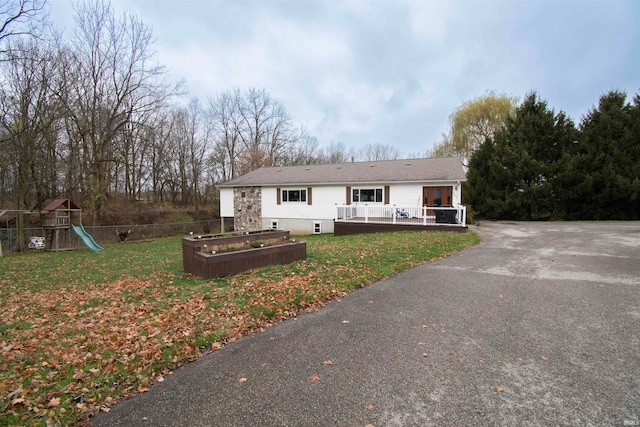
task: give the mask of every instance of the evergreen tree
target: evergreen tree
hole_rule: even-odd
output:
[[[640,110],[640,98],[636,95],[633,106],[626,102],[626,93],[618,91],[611,91],[600,98],[598,108],[593,108],[583,119],[581,125],[582,136],[581,140],[579,170],[583,178],[584,205],[580,217],[584,219],[596,219],[601,220],[612,219],[619,220],[640,219]]]
[[[467,189],[467,199],[479,217],[502,219],[533,220],[544,220],[564,217],[563,193],[556,190],[555,183],[564,179],[566,168],[570,166],[572,146],[577,134],[574,124],[563,112],[556,114],[534,92],[528,95],[516,111],[515,116],[508,117],[504,127],[496,133],[493,139],[488,138],[472,157],[469,166]]]

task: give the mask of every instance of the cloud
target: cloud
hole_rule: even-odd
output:
[[[640,86],[640,25],[640,2],[631,0],[543,2],[525,1],[309,1],[281,0],[217,2],[194,0],[187,7],[172,1],[114,0],[114,5],[137,14],[154,29],[159,62],[168,67],[174,80],[186,79],[191,95],[203,99],[232,89],[262,88],[284,104],[290,115],[324,146],[339,140],[351,149],[375,142],[399,146],[406,154],[425,150],[441,139],[451,113],[460,105],[491,90],[522,98],[528,91],[535,90],[557,110],[561,109],[577,119],[598,101],[599,96],[610,89],[621,89],[636,94]],[[65,12],[60,0],[53,3],[55,16]]]

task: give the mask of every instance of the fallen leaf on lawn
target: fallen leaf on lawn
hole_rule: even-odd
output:
[[[94,368],[89,369],[89,371],[94,375],[99,375],[100,373],[100,369]]]
[[[158,382],[164,382],[164,377],[162,376],[158,376],[156,380]]]
[[[23,391],[23,389],[22,388],[18,388],[10,393],[6,396],[6,399],[9,400],[16,396],[19,396]]]
[[[247,382],[247,378],[242,378],[238,381],[242,383],[243,383]]]
[[[108,413],[110,410],[110,408],[103,406],[101,408],[100,406],[100,411],[104,413]]]
[[[25,402],[25,399],[23,398],[17,398],[12,400],[12,406],[15,406],[21,404]]]
[[[330,360],[329,360],[322,362],[326,365],[331,365],[334,363]]]
[[[60,402],[60,398],[59,397],[55,397],[51,399],[50,398],[48,405],[48,407],[55,407],[59,406]]]
[[[314,381],[318,380],[321,378],[316,374],[315,373],[313,374],[308,378]]]
[[[495,388],[497,392],[503,392],[503,388],[501,386],[497,385],[496,384]]]

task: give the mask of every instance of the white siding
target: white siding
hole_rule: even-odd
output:
[[[346,203],[346,193],[345,186],[316,186],[312,187],[311,198],[313,204],[309,205],[305,202],[300,202],[292,203],[284,202],[279,205],[277,203],[277,191],[276,187],[262,187],[262,218],[269,219],[289,218],[296,219],[334,219],[336,215],[336,205]],[[308,187],[295,187],[279,187],[282,189],[293,189],[302,188],[306,189]]]
[[[234,188],[220,188],[220,217],[234,217]]]
[[[422,207],[422,200],[423,186],[416,184],[400,184],[396,185],[390,185],[389,194],[390,199],[389,204],[405,207]]]

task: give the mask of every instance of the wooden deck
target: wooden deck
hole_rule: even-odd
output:
[[[430,222],[424,223],[423,219],[419,218],[396,218],[395,223],[389,221],[388,218],[380,218],[377,222],[375,218],[368,218],[367,222],[364,218],[357,217],[346,220],[335,221],[334,226],[334,235],[339,236],[357,234],[385,232],[412,231],[435,231],[458,232],[466,232],[468,227],[457,224],[449,224]]]

